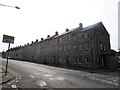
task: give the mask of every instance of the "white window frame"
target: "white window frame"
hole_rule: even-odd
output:
[[[88,33],[84,33],[84,38],[88,38]]]
[[[104,43],[104,51],[106,51],[106,45]]]
[[[68,51],[72,50],[71,49],[71,45],[68,45]]]
[[[82,51],[83,49],[83,45],[81,44],[79,44],[79,50]]]
[[[59,41],[59,43],[62,43],[62,38],[60,36]]]
[[[84,48],[87,52],[89,49],[89,42],[85,42],[87,43],[84,43]]]
[[[89,57],[85,57],[85,64],[90,64],[90,61]],[[89,62],[87,62],[87,58],[89,61]]]
[[[77,47],[77,45],[73,45],[73,51],[76,51]]]
[[[74,57],[74,64],[77,64],[77,59],[78,58]]]
[[[62,47],[64,48],[64,51],[66,51],[66,46]]]
[[[82,64],[82,61],[80,57],[78,57],[78,64]]]
[[[71,40],[71,35],[69,33],[68,38],[68,40]]]
[[[73,41],[77,41],[77,37],[75,36],[73,36]]]
[[[103,45],[104,44],[100,43],[100,50],[103,51]]]

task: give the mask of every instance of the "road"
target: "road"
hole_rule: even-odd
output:
[[[68,69],[57,67],[45,65],[33,63],[29,62],[13,60],[9,60],[9,62],[8,67],[11,72],[13,72],[16,76],[13,81],[9,82],[8,85],[9,86],[13,88],[117,88],[118,86],[118,76],[106,75],[96,73],[92,73],[78,70],[74,70]],[[7,59],[4,59],[0,58],[1,61],[2,59],[2,63],[0,62],[4,67]]]

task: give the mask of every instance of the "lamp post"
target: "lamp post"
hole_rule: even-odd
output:
[[[20,9],[20,7],[16,6],[12,6],[8,5],[0,4],[2,6],[10,7],[13,8]]]

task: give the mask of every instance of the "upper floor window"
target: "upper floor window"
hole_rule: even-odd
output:
[[[74,37],[73,35],[73,41],[76,41],[77,40],[75,35]]]
[[[71,45],[68,45],[68,51],[72,50],[71,49]]]
[[[73,45],[73,51],[76,51],[76,47],[77,49],[76,45]]]
[[[103,44],[101,42],[100,47],[101,52],[103,49]]]
[[[60,36],[59,41],[59,43],[62,43],[62,38]]]
[[[66,51],[66,46],[62,47],[64,48],[64,51]]]
[[[58,43],[58,39],[56,37],[55,42],[56,40],[56,45]]]
[[[104,43],[104,51],[106,51],[106,45]]]
[[[106,45],[102,43],[100,45],[100,50],[102,51],[106,51]]]
[[[57,45],[55,48],[56,52],[57,50]]]
[[[89,50],[89,42],[86,42],[85,45],[85,50]]]
[[[83,48],[82,44],[79,45],[79,50],[82,50]]]
[[[68,38],[68,40],[71,40],[71,35],[69,33]]]
[[[62,51],[62,49],[63,48],[59,47],[59,51]]]
[[[84,33],[84,38],[88,38],[88,33]]]

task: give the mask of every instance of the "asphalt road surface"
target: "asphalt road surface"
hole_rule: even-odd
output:
[[[76,70],[72,70],[58,67],[51,66],[40,64],[33,63],[29,62],[13,60],[9,60],[9,62],[8,67],[10,71],[14,73],[15,77],[13,78],[15,79],[8,83],[6,87],[17,88],[52,88],[50,89],[55,88],[117,88],[118,86],[118,76],[106,75],[95,73],[91,73],[83,71]],[[4,67],[7,59],[4,59],[0,58],[1,61],[2,59],[2,63],[0,62]]]

